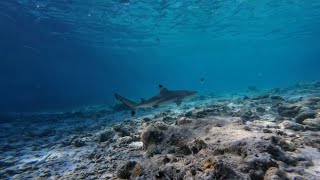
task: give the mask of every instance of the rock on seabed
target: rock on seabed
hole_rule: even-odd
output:
[[[286,179],[320,179],[319,163],[320,159],[320,125],[320,102],[319,87],[318,82],[280,89],[276,89],[235,95],[224,95],[220,98],[215,96],[203,96],[184,103],[180,106],[169,106],[144,112],[147,116],[130,117],[119,108],[114,108],[107,111],[90,107],[72,112],[64,112],[53,114],[41,114],[12,118],[17,120],[0,124],[0,154],[0,179],[35,179],[39,178],[48,179],[197,179],[263,179],[267,180]]]

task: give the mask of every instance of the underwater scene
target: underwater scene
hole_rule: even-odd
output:
[[[98,0],[0,0],[0,179],[8,180],[45,179],[53,180],[100,179],[177,180],[320,180],[320,0]]]

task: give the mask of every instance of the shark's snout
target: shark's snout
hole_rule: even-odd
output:
[[[187,99],[191,98],[197,94],[197,91],[187,91],[185,96],[187,97],[185,98],[189,98]]]

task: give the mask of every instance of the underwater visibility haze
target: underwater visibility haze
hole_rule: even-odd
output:
[[[0,0],[0,127],[0,179],[126,179],[320,179],[319,129],[320,119],[320,0],[98,0]]]
[[[4,0],[0,2],[1,70],[1,111],[18,112],[38,111],[78,106],[82,104],[113,104],[115,100],[112,94],[116,92],[138,99],[146,95],[154,94],[159,83],[175,88],[195,89],[201,92],[236,91],[251,85],[262,88],[273,87],[281,87],[302,81],[310,81],[319,79],[319,15],[320,2],[313,0],[309,1],[287,0],[276,1],[272,0],[249,1],[245,0],[210,1],[206,0],[161,0],[141,1],[137,0],[85,1],[62,0],[56,1]],[[198,83],[202,77],[206,79],[206,84]]]

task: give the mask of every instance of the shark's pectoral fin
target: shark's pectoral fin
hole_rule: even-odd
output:
[[[131,111],[131,116],[133,116],[137,113],[135,111]]]
[[[176,106],[180,106],[182,104],[182,100],[178,99],[180,100],[176,100],[175,103],[178,105]]]
[[[154,108],[158,108],[160,106],[158,105],[153,105],[152,107]]]

